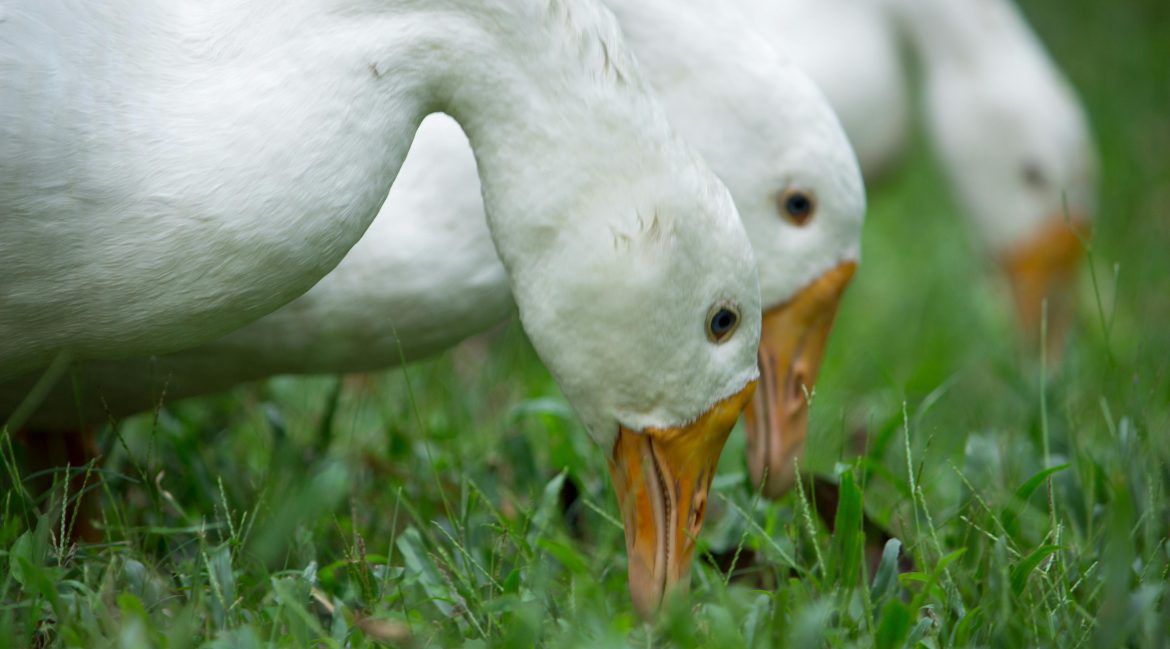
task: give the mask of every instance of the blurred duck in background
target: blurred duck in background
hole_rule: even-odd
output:
[[[908,80],[900,53],[903,40],[921,68],[926,131],[954,193],[986,251],[1008,277],[1016,319],[1026,339],[1039,343],[1043,302],[1047,301],[1047,334],[1049,358],[1057,358],[1074,311],[1073,294],[1076,271],[1096,209],[1097,160],[1088,122],[1077,96],[1011,0],[779,0],[771,4],[745,0],[745,6],[790,48],[795,58],[826,93],[844,125],[869,181],[890,172],[906,148],[910,130]]]

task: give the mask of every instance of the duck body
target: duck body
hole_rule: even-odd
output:
[[[452,117],[439,113],[427,117],[377,219],[336,269],[304,295],[263,318],[200,347],[144,361],[179,378],[205,363],[209,370],[195,380],[200,386],[210,383],[216,389],[239,381],[281,374],[347,373],[375,370],[428,356],[506,319],[515,309],[506,271],[498,257],[486,222],[475,160],[466,135]]]
[[[187,346],[236,327],[297,296],[338,263],[377,212],[411,140],[424,105],[419,90],[400,87],[417,81],[391,74],[385,90],[369,91],[378,82],[367,67],[373,61],[408,58],[418,43],[404,39],[378,39],[357,21],[338,19],[312,24],[298,6],[270,12],[254,2],[245,13],[219,3],[155,4],[125,1],[96,5],[53,2],[16,6],[0,25],[7,70],[0,77],[3,146],[0,152],[0,254],[9,269],[0,280],[0,357],[5,374],[39,365],[63,348],[81,357],[117,357]],[[109,47],[110,33],[133,43],[133,48]]]
[[[164,391],[169,400],[222,391],[243,382],[277,375],[363,372],[387,368],[440,351],[509,317],[515,309],[507,274],[495,251],[484,214],[476,163],[466,135],[453,119],[441,113],[425,118],[379,216],[339,265],[304,295],[252,323],[189,350],[138,358],[78,363],[74,370],[87,394],[80,401],[66,383],[51,391],[30,422],[40,429],[69,428],[79,421],[102,422],[109,413],[121,417],[153,408]],[[9,411],[27,395],[40,373],[0,383],[0,406]]]

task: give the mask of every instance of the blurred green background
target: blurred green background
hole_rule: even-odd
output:
[[[1023,10],[1087,105],[1102,160],[1101,208],[1079,286],[1079,319],[1059,369],[1046,373],[1017,340],[1002,280],[974,244],[920,136],[899,173],[871,191],[861,269],[842,306],[813,402],[806,466],[836,475],[899,540],[914,568],[903,576],[861,574],[855,563],[859,519],[846,512],[831,535],[798,493],[777,504],[759,502],[746,484],[741,429],[725,449],[687,605],[676,606],[653,630],[639,624],[626,595],[624,546],[603,455],[586,436],[514,322],[430,361],[368,377],[281,378],[208,399],[175,404],[102,431],[107,459],[102,493],[107,543],[65,548],[51,541],[62,521],[42,515],[6,482],[0,541],[0,646],[365,646],[384,642],[422,646],[969,646],[1164,646],[1170,634],[1167,527],[1170,509],[1170,5],[1165,1],[1026,0]],[[1058,471],[1043,473],[1045,435]],[[566,513],[568,490],[580,495]]]

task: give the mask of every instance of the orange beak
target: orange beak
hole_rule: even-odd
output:
[[[1008,277],[1015,306],[1018,324],[1026,337],[1039,347],[1043,302],[1048,302],[1047,337],[1049,352],[1062,349],[1064,337],[1073,318],[1072,292],[1077,266],[1083,253],[1082,238],[1090,232],[1087,222],[1081,219],[1066,220],[1062,217],[1053,217],[1031,238],[1010,250],[999,259]]]
[[[635,431],[620,427],[609,466],[622,514],[628,551],[628,579],[634,607],[644,619],[651,619],[667,596],[686,590],[695,542],[704,518],[708,493],[720,454],[730,431],[755,389],[756,382],[752,381],[736,394],[716,404],[691,424],[676,428]]]
[[[788,302],[771,309],[764,314],[758,359],[761,373],[761,387],[745,413],[748,461],[753,486],[762,485],[763,495],[775,499],[790,490],[795,478],[794,459],[803,455],[808,423],[808,396],[815,385],[821,360],[841,297],[856,270],[856,262],[845,262],[819,277]]]

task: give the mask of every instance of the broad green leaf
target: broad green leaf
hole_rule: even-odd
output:
[[[845,587],[851,587],[856,584],[864,543],[864,534],[862,530],[863,508],[863,495],[853,478],[852,472],[846,471],[841,475],[838,487],[838,506],[835,519],[831,561],[835,575],[830,575],[830,583],[835,576],[839,585]]]
[[[897,582],[898,568],[898,558],[900,554],[902,545],[900,540],[892,537],[885,545],[879,565],[875,575],[871,589],[871,598],[876,606],[879,606],[888,595]]]
[[[916,647],[926,636],[927,632],[933,628],[934,624],[934,619],[929,615],[923,615],[919,618],[918,622],[911,631],[905,645],[909,647]]]
[[[32,543],[31,532],[24,532],[14,543],[9,552],[9,567],[10,573],[15,580],[23,586],[29,587],[28,578],[22,564],[32,565]]]
[[[1026,481],[1015,491],[1013,500],[1001,510],[1001,520],[1004,527],[1010,530],[1014,529],[1014,523],[1019,514],[1026,505],[1028,500],[1038,487],[1049,477],[1054,474],[1067,469],[1071,464],[1066,464],[1050,467],[1035,474]]]
[[[940,559],[932,574],[935,575],[941,574],[945,570],[953,563],[959,559],[962,555],[966,553],[967,548],[960,548],[946,555]]]
[[[897,647],[901,647],[910,630],[911,610],[899,600],[889,600],[883,608],[879,617],[874,646],[878,649],[893,649]]]
[[[145,620],[149,617],[141,600],[133,594],[127,592],[123,592],[116,597],[117,605],[122,614],[123,618],[136,617]]]
[[[329,637],[316,616],[308,610],[306,606],[310,599],[308,584],[299,578],[280,578],[272,577],[270,583],[274,592],[283,609],[290,614],[287,619],[294,622],[293,629],[299,627],[315,639],[323,640]]]
[[[951,645],[959,647],[970,645],[979,625],[983,620],[983,610],[982,606],[976,606],[967,612],[960,620],[956,626],[952,635]]]
[[[563,469],[546,484],[540,500],[532,517],[532,523],[527,538],[529,545],[536,545],[537,540],[544,534],[545,529],[556,514],[560,503],[559,496],[567,475],[567,469]]]
[[[403,557],[409,575],[413,576],[422,586],[434,605],[445,615],[450,616],[455,611],[451,603],[458,599],[458,595],[451,592],[447,585],[441,578],[435,565],[426,554],[421,536],[416,528],[410,527],[397,537],[396,544]]]
[[[15,564],[21,575],[22,583],[27,590],[45,597],[56,609],[58,601],[58,595],[55,585],[55,580],[50,569],[40,566],[34,565],[21,556],[13,556]]]
[[[570,546],[553,539],[542,538],[537,540],[537,545],[556,559],[571,572],[577,574],[589,573],[590,565],[586,558]]]
[[[766,644],[766,635],[761,631],[766,631],[766,627],[762,624],[769,614],[771,600],[768,595],[760,594],[754,598],[752,605],[744,619],[742,631],[745,637],[746,646],[750,648]]]
[[[521,573],[519,568],[513,568],[511,571],[503,581],[502,586],[503,592],[509,594],[517,593],[521,582]]]
[[[1042,545],[1034,550],[1017,564],[1011,571],[1010,577],[1013,591],[1017,596],[1021,594],[1026,586],[1028,578],[1038,565],[1048,557],[1061,549],[1058,545]]]

